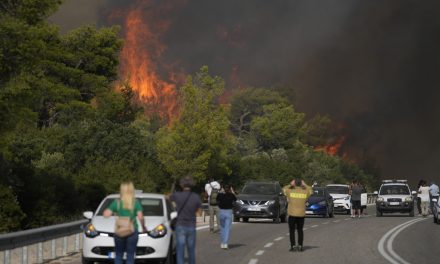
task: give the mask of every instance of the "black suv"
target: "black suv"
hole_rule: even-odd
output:
[[[234,217],[234,221],[239,221],[241,217],[244,222],[248,222],[249,218],[270,218],[277,223],[286,221],[287,209],[287,200],[283,192],[279,182],[269,181],[261,181],[257,182],[253,181],[254,182],[247,182],[238,196],[237,194],[237,200],[233,209]]]

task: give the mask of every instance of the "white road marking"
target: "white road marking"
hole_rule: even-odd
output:
[[[264,248],[268,248],[272,246],[274,243],[272,242],[267,243],[264,247]]]
[[[334,220],[336,221],[332,221],[335,223],[340,222],[340,220]]]
[[[196,230],[202,230],[210,228],[209,227],[209,225],[204,225],[196,227]],[[238,222],[234,222],[231,224],[235,225],[236,224],[241,224]]]
[[[303,229],[304,231],[308,229],[309,228],[305,228]]]
[[[398,234],[406,228],[413,224],[417,223],[417,222],[425,220],[427,218],[417,218],[419,219],[414,219],[406,222],[395,227],[388,231],[380,240],[378,244],[378,249],[381,255],[392,264],[410,264],[410,263],[401,258],[393,249],[393,245],[392,245],[395,238]],[[385,249],[385,245],[386,243],[386,247]]]
[[[322,225],[329,224],[329,222],[325,222],[321,224],[324,224]]]
[[[257,264],[258,263],[258,259],[251,259],[248,264]]]
[[[259,256],[263,255],[265,251],[264,250],[260,250],[258,251],[257,251],[255,255]]]
[[[315,225],[311,226],[311,228],[315,228],[319,226],[318,225]]]
[[[350,220],[352,218],[345,218],[347,219],[343,219],[346,221]]]
[[[285,237],[279,237],[275,239],[273,240],[275,241],[279,241],[283,239]]]

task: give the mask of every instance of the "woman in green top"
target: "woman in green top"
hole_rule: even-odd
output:
[[[138,239],[138,227],[136,217],[138,218],[141,224],[144,231],[146,231],[144,220],[142,207],[139,201],[135,197],[135,190],[132,182],[125,182],[120,185],[120,199],[115,199],[110,205],[104,212],[103,215],[108,218],[114,214],[121,216],[130,217],[130,218],[134,225],[134,233],[126,237],[122,238],[114,235],[115,249],[116,256],[115,257],[115,264],[123,264],[123,255],[126,251],[126,264],[134,264],[134,260]]]

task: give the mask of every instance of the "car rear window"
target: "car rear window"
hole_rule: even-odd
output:
[[[135,198],[140,202],[143,209],[143,212],[144,216],[163,216],[164,214],[163,204],[163,200],[159,198]],[[102,215],[104,210],[108,208],[110,205],[115,199],[116,198],[109,198],[104,201],[97,214],[98,216]]]
[[[257,194],[268,195],[272,195],[277,193],[276,186],[275,184],[270,184],[258,183],[260,184],[255,183],[253,184],[248,184],[243,187],[242,193],[245,194]]]
[[[382,195],[389,195],[393,194],[400,195],[409,195],[410,193],[409,189],[407,186],[403,185],[383,185],[381,189],[379,194]]]
[[[349,188],[346,186],[327,186],[327,189],[330,194],[349,194]]]

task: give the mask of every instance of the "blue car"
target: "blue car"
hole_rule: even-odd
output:
[[[315,216],[313,215],[321,216],[326,218],[334,216],[334,208],[332,196],[330,195],[325,187],[314,187],[312,195],[309,198],[306,203],[306,215],[309,216]]]

